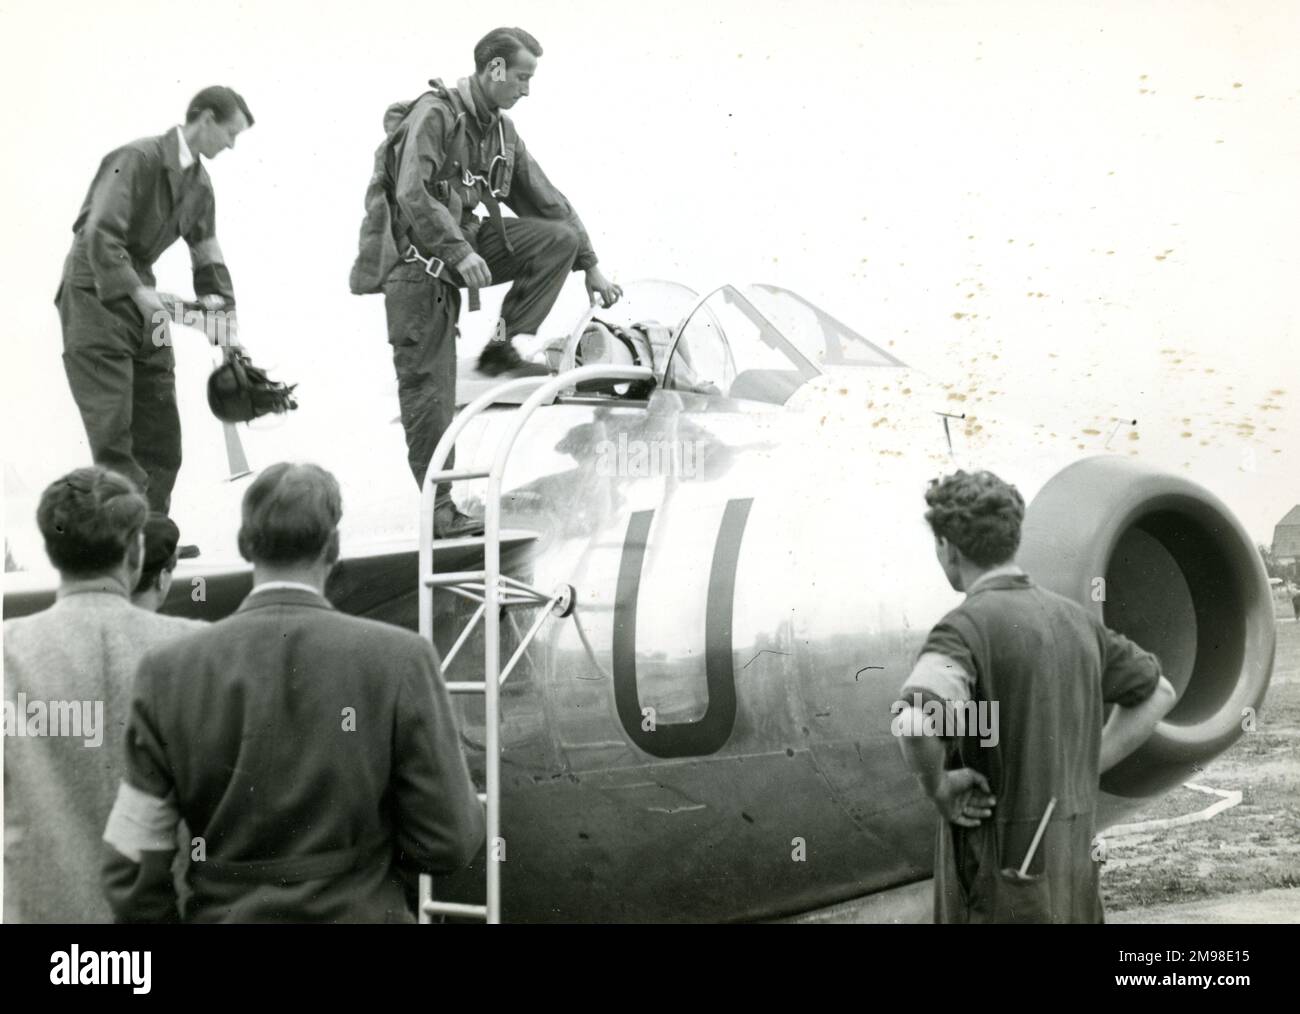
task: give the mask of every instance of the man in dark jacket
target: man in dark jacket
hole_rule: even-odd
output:
[[[931,630],[917,663],[904,685],[898,723],[904,755],[940,815],[935,867],[935,915],[938,922],[1101,922],[1103,915],[1091,846],[1100,775],[1140,746],[1175,702],[1175,692],[1163,676],[1157,659],[1114,631],[1078,604],[1036,585],[1013,561],[1019,542],[1025,504],[1018,491],[990,472],[956,473],[933,485],[925,496],[939,562],[954,589],[966,592],[966,600]],[[1024,878],[1016,875],[1048,810],[1051,815]],[[1103,728],[1104,704],[1116,705]]]
[[[170,874],[177,822],[184,818],[192,836],[185,920],[201,922],[318,921],[413,921],[409,873],[448,873],[468,864],[483,840],[483,816],[460,746],[446,690],[431,643],[401,628],[335,612],[321,591],[337,555],[341,499],[335,478],[315,465],[271,465],[250,487],[243,502],[239,549],[254,565],[254,588],[236,613],[198,634],[145,657],[136,675],[126,739],[125,775],[106,829],[105,893],[119,921],[173,921],[180,916]]]
[[[621,295],[621,288],[605,279],[580,218],[530,155],[505,112],[527,94],[543,49],[530,34],[518,28],[499,28],[488,34],[474,47],[475,73],[451,88],[438,79],[415,102],[390,107],[384,123],[388,138],[377,159],[378,192],[386,195],[383,223],[364,228],[358,267],[372,265],[367,282],[353,277],[354,292],[374,291],[382,285],[410,466],[418,485],[422,485],[433,451],[455,412],[456,339],[461,286],[471,289],[471,308],[481,287],[512,280],[491,339],[479,358],[478,370],[491,376],[528,369],[511,343],[516,334],[534,334],[548,315],[570,271],[583,269],[588,296],[611,306]],[[481,532],[481,525],[456,510],[446,484],[438,488],[434,534],[449,537]],[[519,217],[504,219],[499,208],[503,202]],[[473,214],[481,204],[487,209],[486,219]]]
[[[207,309],[232,314],[235,294],[216,235],[213,184],[200,161],[234,146],[237,135],[254,123],[244,99],[229,88],[217,86],[202,90],[190,103],[185,123],[160,136],[135,140],[104,157],[73,226],[74,239],[55,300],[62,322],[65,370],[85,427],[94,462],[123,474],[145,492],[152,509],[166,514],[181,462],[181,438],[175,391],[174,356],[166,323],[170,311],[155,289],[153,264],[180,237],[190,248],[196,296]]]

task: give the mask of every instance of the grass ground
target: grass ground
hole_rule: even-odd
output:
[[[1279,618],[1277,658],[1273,678],[1254,732],[1246,735],[1192,778],[1195,783],[1218,789],[1242,791],[1242,803],[1202,822],[1110,840],[1100,884],[1108,913],[1277,888],[1300,888],[1300,623]],[[1216,797],[1180,787],[1128,819],[1129,823],[1195,812],[1215,803]]]

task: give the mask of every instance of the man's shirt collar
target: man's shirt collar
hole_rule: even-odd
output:
[[[485,132],[493,127],[501,114],[500,110],[491,111],[486,97],[476,76],[471,76],[457,83],[462,96],[478,124]]]
[[[174,128],[177,140],[179,166],[182,171],[188,170],[194,164],[195,158],[190,149],[185,139],[182,127],[178,126]]]
[[[252,595],[273,590],[294,590],[305,591],[317,596],[321,595],[320,590],[306,583],[290,581],[269,581],[255,585],[248,594]]]
[[[1002,578],[1027,578],[1025,572],[1017,565],[1013,563],[1007,563],[993,568],[983,573],[965,590],[968,596],[992,582]]]
[[[63,578],[56,591],[56,599],[63,599],[70,596],[82,594],[106,594],[129,600],[129,590],[119,577],[111,574],[92,578]]]

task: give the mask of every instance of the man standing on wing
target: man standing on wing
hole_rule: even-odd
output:
[[[74,239],[55,300],[62,322],[65,371],[85,427],[94,462],[126,476],[147,496],[150,508],[166,515],[181,462],[181,436],[175,389],[174,356],[165,322],[173,311],[156,291],[152,265],[179,238],[184,238],[191,252],[195,292],[206,309],[233,313],[234,297],[231,279],[216,235],[213,185],[201,161],[234,146],[237,135],[254,123],[246,102],[230,88],[215,85],[197,93],[188,107],[185,123],[159,136],[135,140],[104,157],[73,227]],[[196,555],[191,547],[182,547],[181,556]]]
[[[543,48],[520,28],[498,28],[474,47],[475,73],[450,87],[436,78],[416,101],[390,107],[385,118],[387,139],[377,154],[352,290],[359,293],[383,290],[410,466],[421,486],[434,449],[455,413],[456,341],[461,286],[470,288],[473,309],[479,288],[511,280],[492,338],[479,357],[478,370],[488,376],[545,370],[525,364],[511,342],[516,335],[537,333],[571,271],[583,269],[588,296],[611,306],[623,293],[602,274],[584,226],[573,209],[532,158],[505,112],[527,94]],[[455,509],[448,484],[438,486],[434,535],[447,538],[481,532],[483,525]],[[502,202],[519,217],[502,217]],[[487,211],[485,219],[473,214],[481,204]]]

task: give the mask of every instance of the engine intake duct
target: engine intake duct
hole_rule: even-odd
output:
[[[1143,798],[1178,784],[1240,737],[1248,708],[1259,710],[1271,674],[1275,648],[1275,627],[1267,580],[1256,548],[1226,506],[1207,490],[1184,478],[1126,459],[1107,456],[1085,459],[1062,470],[1046,484],[1027,509],[1019,561],[1038,583],[1100,613],[1106,624],[1155,654],[1179,696],[1176,704],[1145,745],[1103,777],[1102,790],[1118,796]]]

